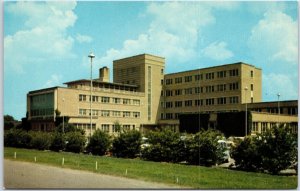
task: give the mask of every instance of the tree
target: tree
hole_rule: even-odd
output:
[[[140,153],[141,139],[141,133],[138,131],[134,131],[126,131],[121,133],[120,136],[119,136],[113,140],[113,144],[112,151],[114,156],[126,158],[132,158],[136,157],[136,155]]]
[[[207,131],[203,130],[196,134],[193,139],[191,139],[188,143],[187,150],[188,148],[187,155],[187,162],[191,164],[199,165],[203,165],[210,166],[220,162],[223,160],[225,148],[221,147],[220,146],[218,142],[223,136],[219,131],[208,129]]]
[[[297,141],[293,135],[290,131],[288,126],[280,125],[282,126],[276,126],[266,132],[262,137],[261,144],[259,148],[259,152],[261,153],[262,157],[262,167],[266,170],[272,174],[278,174],[280,171],[285,169],[291,165],[297,154],[296,149],[297,151]]]
[[[54,132],[53,134],[53,138],[50,148],[50,150],[55,151],[65,150],[66,146],[66,138],[64,134],[58,132]]]
[[[50,133],[44,132],[32,131],[28,133],[30,134],[32,138],[30,142],[30,147],[34,149],[43,150],[48,150],[50,148],[52,141],[52,134]]]
[[[56,129],[56,132],[61,133],[63,132],[63,128],[64,129],[64,133],[73,132],[79,132],[84,135],[85,134],[85,130],[83,129],[78,128],[71,124],[67,123],[63,124],[65,125],[62,124],[58,125]]]
[[[83,152],[86,142],[86,138],[82,133],[75,131],[74,132],[70,132],[66,133],[66,143],[67,141],[66,147],[66,151],[78,153]]]
[[[16,121],[13,116],[8,115],[4,115],[4,129],[8,130],[14,127],[15,126],[14,123]]]
[[[105,154],[105,153],[108,149],[110,145],[110,139],[109,135],[105,132],[104,132],[99,129],[97,129],[91,137],[87,147],[87,151],[92,153],[94,155],[99,155],[101,156]]]

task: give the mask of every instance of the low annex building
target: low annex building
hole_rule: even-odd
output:
[[[249,125],[253,133],[262,132],[267,128],[271,128],[274,123],[283,123],[292,124],[295,132],[297,132],[298,125],[298,101],[262,102],[262,70],[252,65],[241,62],[169,74],[164,74],[165,59],[161,57],[147,54],[142,54],[113,61],[113,82],[110,82],[109,68],[105,67],[99,69],[99,78],[93,80],[92,96],[90,96],[90,80],[84,79],[66,82],[66,87],[55,87],[31,91],[27,95],[27,107],[28,117],[32,129],[37,130],[50,131],[54,130],[57,110],[63,116],[68,117],[70,123],[91,133],[98,129],[114,134],[116,131],[115,124],[120,123],[123,129],[144,131],[158,127],[163,128],[171,127],[175,130],[180,130],[184,124],[180,124],[180,116],[199,113],[211,115],[209,126],[213,128],[217,126],[217,119],[215,115],[219,113],[232,113],[245,111],[246,104],[253,117]],[[90,101],[92,101],[92,128],[90,128]],[[245,128],[241,126],[236,128]]]

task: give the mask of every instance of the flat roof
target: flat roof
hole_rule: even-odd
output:
[[[216,68],[220,67],[224,67],[234,65],[247,65],[255,68],[261,70],[261,68],[257,68],[256,66],[246,63],[242,62],[237,62],[235,63],[225,64],[221,65],[208,67],[195,69],[183,71],[171,73],[165,74],[166,75],[170,75],[182,73],[197,71],[202,70]]]
[[[138,87],[137,85],[125,84],[119,83],[105,82],[101,81],[98,79],[93,79],[93,83],[96,83],[94,82],[101,84],[106,84],[120,86],[135,88],[139,88]],[[84,82],[90,82],[90,80],[86,79],[79,79],[81,80],[76,80],[68,82],[63,83],[66,84],[68,85],[69,84]]]
[[[53,90],[61,87],[57,86],[54,86],[56,87],[53,87],[41,89],[30,91],[29,90],[28,94],[39,93],[40,92]]]
[[[120,59],[113,60],[113,62],[116,61],[124,60],[133,58],[137,57],[146,56],[156,57],[157,58],[164,59],[166,58],[162,57],[150,54],[144,53],[142,54],[136,55],[124,58],[120,58]]]

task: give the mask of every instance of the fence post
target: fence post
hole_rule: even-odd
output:
[[[14,159],[16,159],[17,155],[15,151],[14,154]]]
[[[34,157],[34,161],[36,162],[36,157]]]
[[[62,165],[64,165],[64,158],[62,158]]]
[[[98,169],[97,160],[96,162],[95,169],[97,170]]]

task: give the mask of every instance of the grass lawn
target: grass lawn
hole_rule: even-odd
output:
[[[164,163],[150,162],[137,159],[124,159],[109,157],[104,157],[80,154],[61,152],[42,151],[23,149],[12,148],[4,147],[4,157],[7,159],[31,162],[34,162],[34,157],[36,157],[37,163],[45,164],[55,166],[61,166],[65,168],[77,169],[91,171],[96,173],[107,174],[117,176],[122,176],[130,178],[169,184],[176,184],[184,187],[188,187],[200,189],[210,188],[211,189],[297,189],[297,176],[278,176],[259,173],[236,171],[214,167],[204,167]],[[17,157],[18,158],[14,159],[14,151]],[[64,165],[62,165],[62,158],[64,158]],[[95,168],[97,160],[98,169]]]

